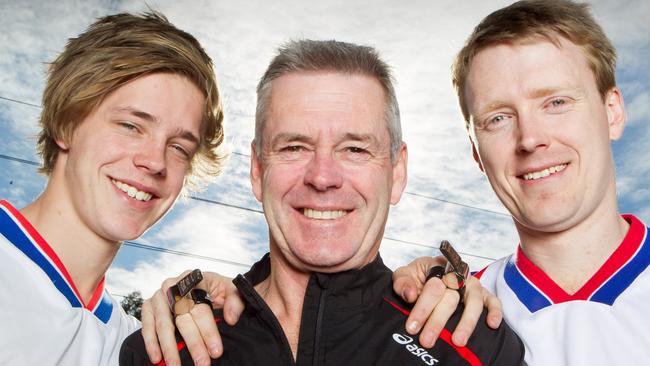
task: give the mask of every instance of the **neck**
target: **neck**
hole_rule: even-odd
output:
[[[40,197],[20,211],[52,248],[67,270],[84,303],[88,304],[120,247],[119,243],[107,241],[97,235],[85,225],[76,213],[70,201],[65,199],[65,195],[57,194],[51,185],[55,184],[50,180],[46,189]]]
[[[594,211],[585,219],[567,229],[555,232],[544,232],[529,229],[515,221],[521,242],[521,248],[525,255],[567,293],[572,294],[578,291],[598,270],[612,254],[623,240],[630,225],[619,215],[614,199],[612,205],[603,205],[602,209]]]
[[[299,270],[286,261],[286,260],[275,246],[271,243],[270,250],[271,271],[268,278],[257,285],[255,289],[265,301],[276,317],[281,325],[292,351],[294,359],[296,359],[299,338],[301,318],[305,292],[308,284],[311,273]]]

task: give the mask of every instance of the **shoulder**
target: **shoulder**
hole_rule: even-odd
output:
[[[144,341],[141,332],[141,328],[127,337],[122,344],[119,356],[119,365],[125,366],[132,365],[151,365],[145,348]]]

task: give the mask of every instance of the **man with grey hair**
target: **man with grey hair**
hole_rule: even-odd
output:
[[[359,364],[364,365],[430,365],[479,364],[519,365],[523,359],[523,344],[505,323],[495,331],[481,320],[466,347],[453,346],[448,328],[443,330],[440,342],[428,350],[407,334],[404,325],[410,306],[392,292],[391,272],[382,262],[379,251],[390,205],[399,201],[407,180],[407,147],[402,141],[398,107],[388,67],[372,48],[342,42],[303,40],[287,43],[273,60],[259,83],[255,139],[252,144],[250,177],[255,196],[262,203],[269,228],[270,250],[246,275],[237,277],[234,281],[247,305],[237,325],[224,324],[221,310],[214,311],[224,345],[224,355],[212,364],[231,365],[307,365]],[[121,365],[149,364],[141,334],[137,333],[125,341],[120,357]],[[460,318],[461,306],[446,325],[452,329]],[[189,353],[181,350],[183,364],[193,364]]]

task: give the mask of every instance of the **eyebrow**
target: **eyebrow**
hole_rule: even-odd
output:
[[[150,122],[156,123],[159,121],[158,120],[155,116],[141,110],[135,108],[131,106],[123,106],[125,107],[120,107],[114,108],[114,111],[118,112],[127,113],[139,118]]]
[[[361,133],[363,134],[350,133],[346,133],[344,139],[342,140],[349,140],[363,142],[372,143],[377,141],[377,139],[373,134]]]
[[[309,143],[313,140],[311,137],[298,133],[280,133],[273,138],[271,142],[271,146],[273,147],[281,143],[292,142],[305,142]],[[344,141],[349,140],[362,142],[373,143],[377,141],[377,138],[373,134],[365,133],[346,133],[341,140]]]
[[[114,108],[114,111],[123,113],[127,113],[132,115],[138,118],[146,121],[151,123],[158,124],[159,122],[158,118],[151,114],[135,108],[131,106],[120,107]],[[198,137],[190,131],[180,128],[176,128],[176,135],[180,138],[188,141],[197,145],[201,144],[200,143],[199,137]]]
[[[480,106],[478,113],[476,113],[476,116],[479,117],[485,115],[486,113],[502,108],[507,107],[511,104],[504,101],[499,100],[495,100],[490,102],[484,106]]]
[[[544,88],[536,89],[529,93],[530,97],[535,98],[539,98],[548,96],[556,93],[563,90],[567,90],[566,88],[552,87],[547,87],[549,88]],[[570,88],[571,91],[574,88]]]
[[[576,87],[549,87],[543,88],[535,89],[528,93],[528,97],[535,99],[549,96],[554,94],[561,93],[582,94],[581,88]],[[512,104],[505,101],[499,100],[495,100],[481,107],[477,116],[481,116],[491,111],[502,108],[510,106]]]
[[[187,130],[181,129],[179,129],[177,135],[180,138],[188,141],[198,146],[200,143],[199,139],[196,135],[191,132]]]
[[[292,142],[298,141],[301,142],[307,142],[311,140],[311,138],[305,135],[297,133],[280,133],[274,137],[271,141],[271,147],[274,147],[281,143]]]

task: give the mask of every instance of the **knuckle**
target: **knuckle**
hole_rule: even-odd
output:
[[[447,289],[444,283],[440,279],[436,278],[431,278],[425,285],[425,290],[434,296],[439,297],[443,295]]]
[[[193,318],[199,317],[208,316],[209,310],[210,310],[208,305],[206,304],[195,304],[190,310],[189,312]]]
[[[181,328],[187,323],[192,321],[190,313],[184,313],[186,314],[182,314],[175,317],[174,322],[177,328]]]
[[[152,303],[151,305],[152,299],[148,299],[144,301],[142,305],[142,311],[149,310],[151,306],[152,308]]]
[[[456,306],[460,300],[460,295],[457,290],[449,289],[445,289],[445,291],[444,296],[442,301],[450,306],[456,307]]]
[[[162,283],[161,287],[162,289],[166,289],[172,286],[177,282],[176,278],[166,278]]]
[[[193,357],[194,363],[195,365],[200,366],[205,366],[210,365],[210,360],[208,356],[203,352],[200,353]]]
[[[431,310],[429,310],[424,307],[414,307],[411,312],[411,317],[415,319],[424,319],[431,314]]]

